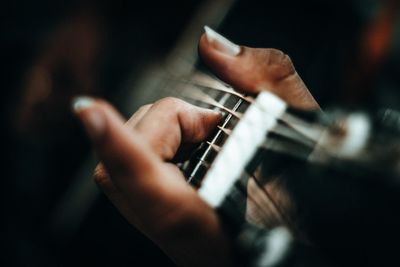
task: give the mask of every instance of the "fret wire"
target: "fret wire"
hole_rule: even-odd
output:
[[[213,148],[216,152],[220,152],[221,150],[221,146],[219,146],[215,144],[208,141],[206,141],[207,144]]]
[[[222,123],[222,127],[225,127],[229,123],[232,118],[232,114],[228,114],[228,115],[225,119],[223,125]],[[216,134],[211,142],[214,143],[215,143],[220,136],[222,131],[221,130],[216,133],[218,134]],[[233,110],[237,110],[242,103],[242,102],[240,99],[233,108]],[[212,147],[207,148],[209,149]]]
[[[219,129],[227,135],[230,136],[232,132],[232,130],[225,128],[222,127],[218,125],[217,128]]]
[[[208,146],[200,158],[200,161],[205,162],[206,162],[206,158],[210,155],[211,151],[214,150],[209,144]],[[234,116],[232,114],[228,114],[225,118],[223,124],[222,122],[222,127],[226,127],[231,120]],[[223,133],[221,130],[218,130],[216,134],[214,136],[211,142],[211,143],[215,144],[219,138],[220,138]],[[196,176],[195,171],[197,169],[198,163],[197,163],[195,168],[193,169],[192,170],[190,175],[189,176],[188,183],[190,183],[195,177]],[[243,102],[243,100],[239,99],[236,103],[232,109],[232,111],[236,111],[240,107]]]
[[[225,119],[222,125],[223,128],[230,122],[233,115],[232,114],[228,114],[228,115]],[[222,132],[223,131],[219,130],[214,137],[211,142],[214,143],[216,143],[217,140],[220,136]],[[237,110],[242,103],[242,100],[239,100],[235,105],[232,110]],[[206,154],[211,147],[209,146],[205,153],[203,154]],[[200,158],[203,160],[204,160],[204,157]]]

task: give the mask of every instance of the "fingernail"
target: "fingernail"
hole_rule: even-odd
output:
[[[209,27],[208,26],[204,26],[205,31],[208,42],[214,46],[214,48],[223,53],[230,56],[236,56],[240,53],[241,49],[241,47],[240,46],[235,44]]]
[[[221,116],[219,117],[223,117],[227,114],[226,113],[220,110],[216,110],[205,108],[199,108],[205,112],[212,113],[210,114]]]
[[[75,113],[78,113],[83,110],[90,107],[94,104],[94,99],[90,97],[82,96],[81,96],[73,99],[72,104],[72,108]]]
[[[81,97],[76,97],[72,102],[72,107],[73,111],[77,114],[83,125],[87,133],[92,140],[97,140],[103,133],[106,125],[105,120],[103,113],[96,109],[91,109],[94,105],[95,101],[93,98],[83,96]]]

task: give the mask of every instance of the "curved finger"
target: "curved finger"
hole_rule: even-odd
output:
[[[83,124],[89,136],[100,159],[103,163],[108,173],[116,180],[118,180],[117,184],[126,177],[136,174],[140,174],[143,176],[151,176],[151,170],[155,169],[162,162],[148,147],[140,135],[130,129],[125,124],[124,120],[114,108],[107,103],[103,101],[85,97],[81,97],[74,101],[74,111]]]
[[[193,266],[227,266],[229,250],[227,239],[216,213],[200,199],[195,190],[185,182],[180,171],[176,166],[163,162],[158,154],[153,153],[143,136],[134,129],[129,129],[115,109],[105,102],[88,98],[78,98],[74,103],[74,111],[86,130],[100,159],[104,164],[106,171],[111,176],[97,176],[97,182],[128,220],[160,246],[169,255],[177,261],[178,265]],[[197,136],[195,132],[190,132],[189,128],[193,127],[199,120],[181,119],[187,121],[174,126],[178,129],[182,126],[189,135]],[[166,124],[166,121],[154,120],[159,124]],[[211,243],[215,246],[207,247]],[[198,255],[198,259],[191,256]],[[191,116],[197,116],[190,112]],[[168,131],[162,134],[168,135]]]
[[[175,155],[181,143],[197,143],[203,141],[211,132],[216,126],[223,116],[220,113],[215,111],[197,107],[176,98],[168,97],[157,102],[153,105],[136,125],[136,129],[143,137],[157,154],[161,156],[165,160],[171,160]]]

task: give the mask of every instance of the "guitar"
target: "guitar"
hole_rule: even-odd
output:
[[[397,147],[398,142],[400,116],[397,111],[386,109],[375,114],[362,112],[336,112],[305,111],[292,108],[276,96],[266,91],[256,96],[241,95],[228,86],[208,76],[196,73],[185,79],[175,78],[174,83],[182,98],[195,104],[225,112],[225,117],[212,135],[195,150],[189,160],[178,163],[189,183],[196,187],[203,200],[217,210],[230,233],[236,239],[240,264],[252,266],[292,266],[293,262],[318,266],[331,261],[329,254],[334,250],[345,256],[363,240],[361,231],[372,226],[376,227],[381,223],[374,218],[365,223],[360,217],[373,205],[380,201],[394,211],[383,197],[377,200],[369,197],[369,193],[395,195],[397,188],[399,151]],[[331,223],[335,225],[334,235],[323,233]],[[346,246],[338,246],[345,238],[347,242]],[[385,230],[394,231],[393,224]],[[392,217],[387,213],[383,221]],[[369,241],[383,240],[374,238]]]

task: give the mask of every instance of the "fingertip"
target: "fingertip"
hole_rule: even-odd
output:
[[[222,118],[225,114],[223,111],[211,109],[200,107],[195,106],[195,107],[198,111],[199,112],[204,114],[204,115],[216,120],[218,119],[218,120]]]
[[[243,46],[239,46],[233,43],[224,37],[215,32],[214,35],[219,37],[208,36],[211,34],[204,33],[201,37],[199,43],[199,54],[204,61],[219,78],[229,84],[237,90],[248,93],[256,93],[260,91],[258,87],[256,76],[258,75],[255,70],[259,69],[261,66],[254,66],[259,63],[254,57],[254,49]],[[218,41],[210,42],[210,37]]]
[[[241,51],[241,46],[238,45],[228,39],[211,28],[207,26],[204,26],[205,34],[206,39],[208,46],[222,54],[229,57],[235,57],[239,55]]]
[[[316,102],[299,76],[289,56],[277,49],[265,48],[266,49],[259,48],[241,47],[240,53],[235,56],[226,55],[214,46],[205,33],[201,36],[199,44],[199,51],[201,56],[204,61],[219,78],[237,90],[244,93],[256,94],[266,88],[286,101],[292,106],[303,108],[318,107]],[[217,39],[222,37],[211,37]],[[211,33],[215,35],[218,33]]]
[[[115,135],[113,134],[119,130],[117,129],[123,130],[124,124],[125,123],[123,118],[113,106],[106,101],[99,99],[87,96],[78,96],[72,100],[71,107],[73,112],[81,123],[85,130],[89,138],[97,147],[101,141],[102,142],[105,136],[111,138]]]
[[[183,140],[187,142],[199,142],[204,140],[217,126],[221,121],[225,115],[220,111],[212,110],[198,107],[194,107],[194,112],[186,113],[181,114],[181,120],[182,124],[181,126],[183,130]],[[192,116],[188,116],[189,113]]]
[[[216,127],[219,122],[221,122],[221,121],[225,115],[225,113],[221,111],[217,110],[204,109],[202,108],[201,114],[203,114],[203,120],[204,126],[202,126],[206,129],[212,129]]]
[[[74,113],[78,113],[83,110],[89,108],[93,105],[95,101],[94,98],[87,96],[78,96],[74,98],[73,99],[71,103],[71,107]]]
[[[100,105],[97,100],[91,97],[85,96],[78,96],[72,100],[71,107],[74,113],[80,121],[89,137],[94,143],[102,136],[105,131],[106,125],[106,119]]]

